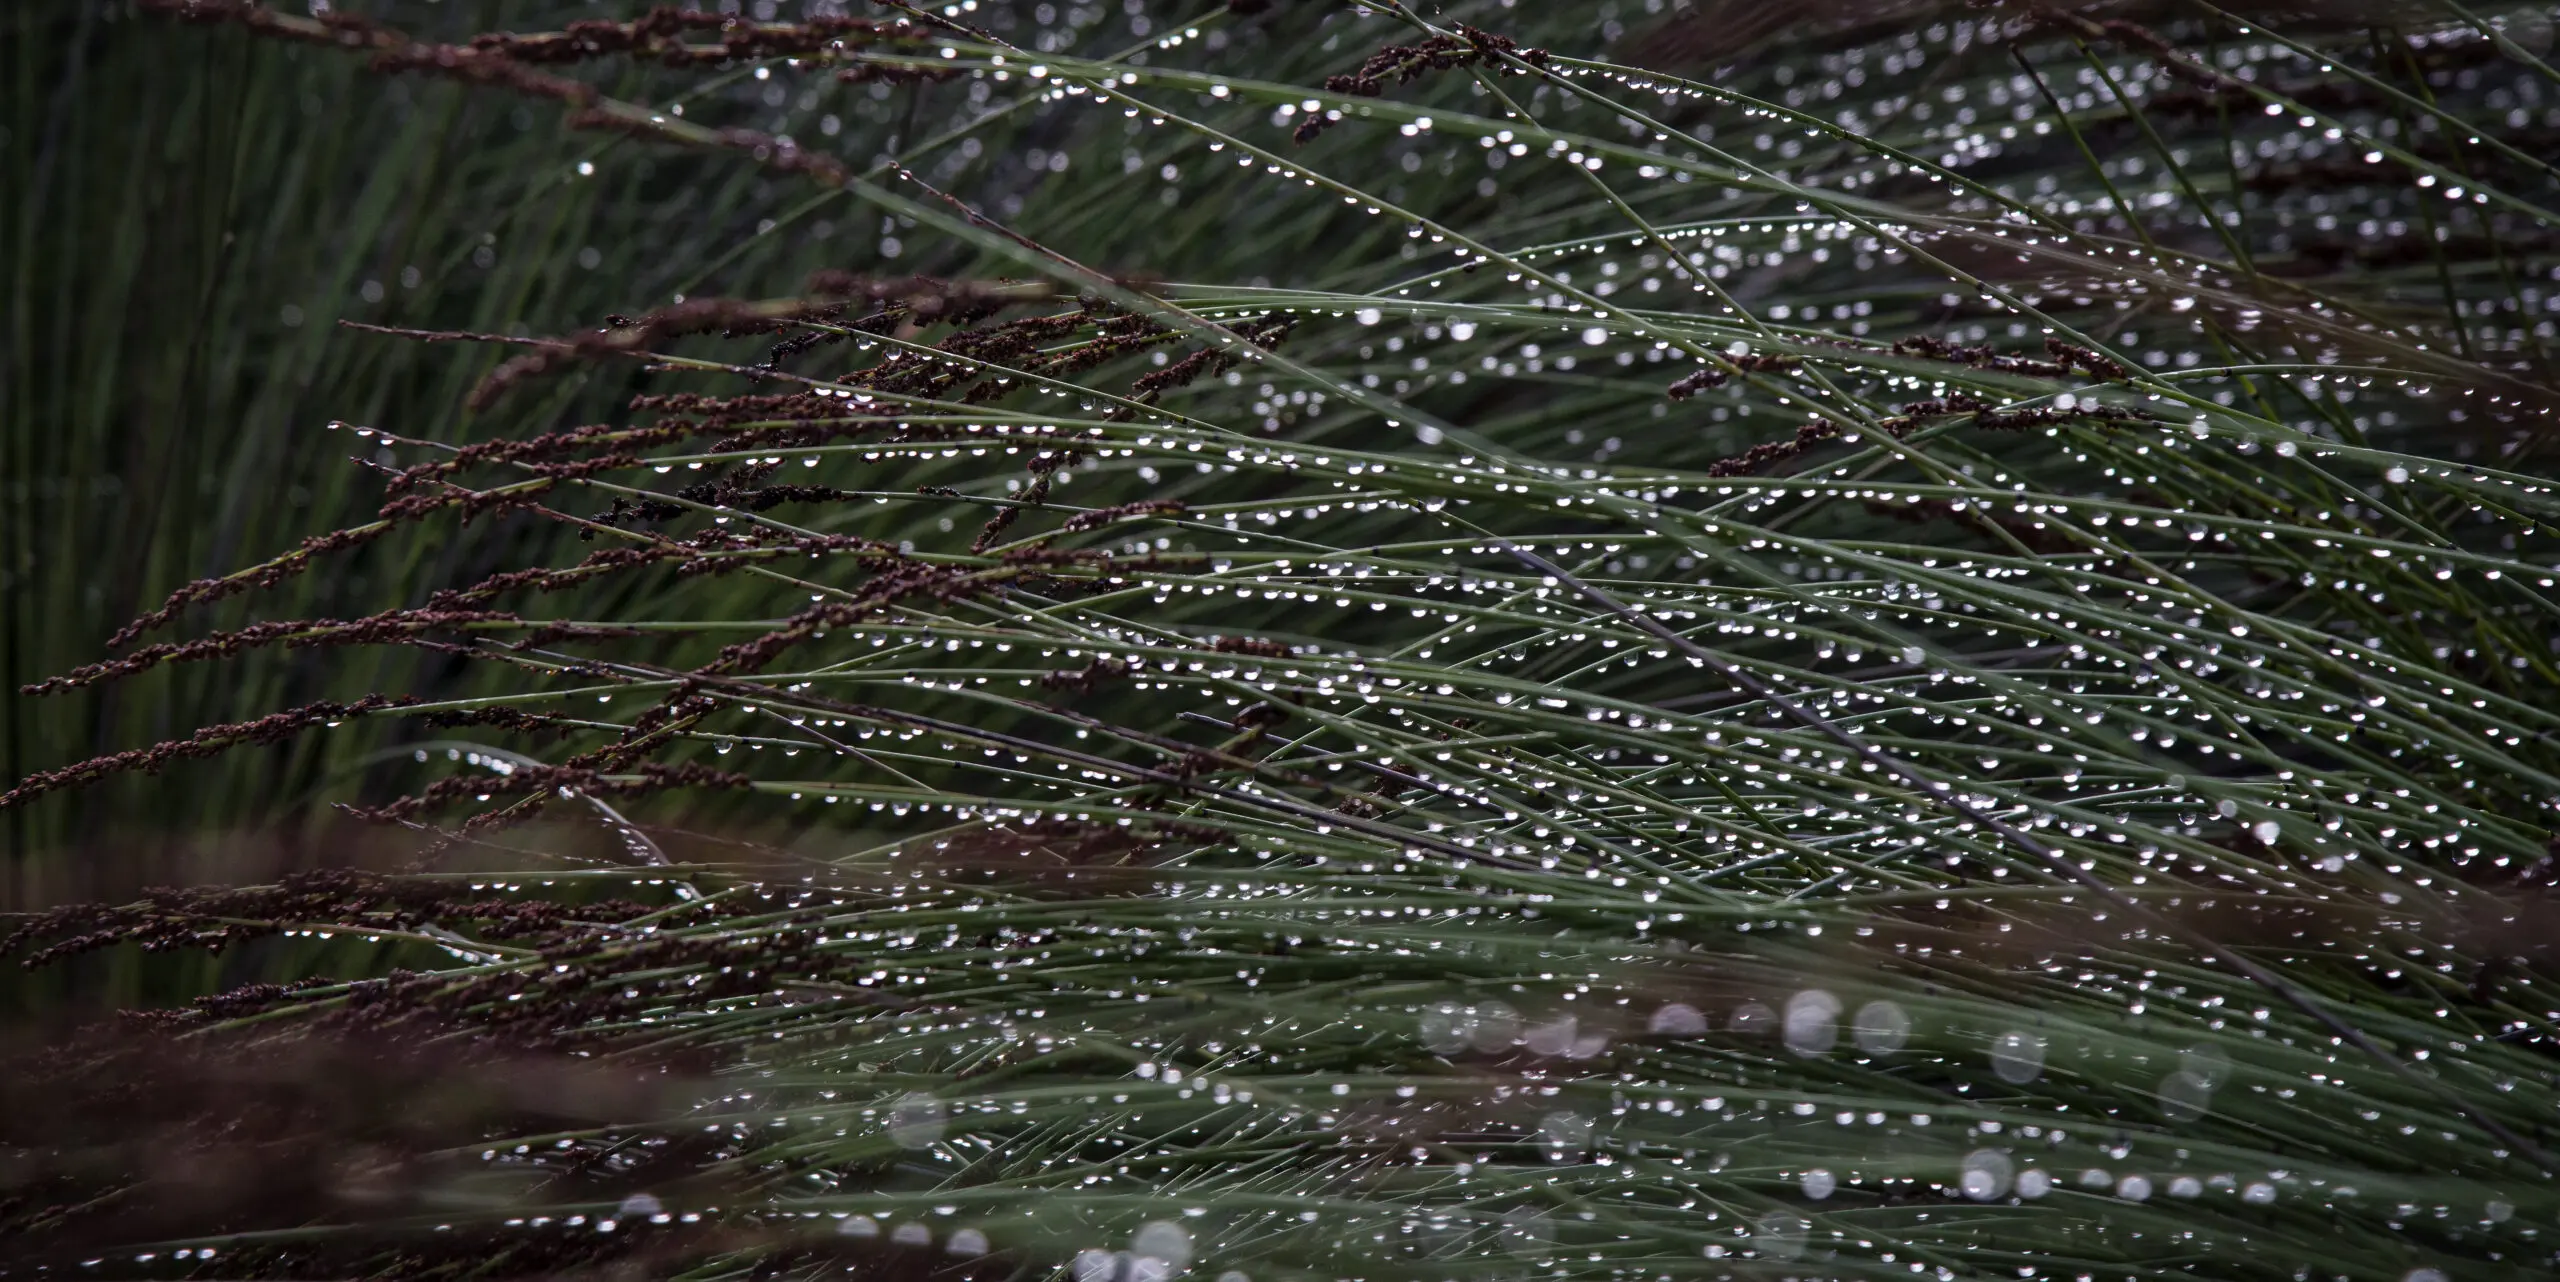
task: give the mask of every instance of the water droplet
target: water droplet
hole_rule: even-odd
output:
[[[1827,1199],[1837,1188],[1837,1178],[1828,1170],[1814,1169],[1806,1172],[1801,1176],[1800,1183],[1804,1196],[1815,1201]]]
[[[2001,1034],[1994,1040],[1991,1051],[1991,1064],[1995,1074],[2004,1081],[2017,1085],[2032,1083],[2040,1077],[2044,1066],[2045,1045],[2042,1038],[2020,1030],[2012,1030]]]
[[[1661,1007],[1653,1013],[1648,1022],[1648,1032],[1658,1036],[1687,1037],[1703,1035],[1710,1030],[1707,1017],[1693,1007],[1679,1003],[1670,1003]]]
[[[2207,1091],[2219,1090],[2228,1080],[2232,1071],[2232,1061],[2220,1048],[2212,1046],[2196,1046],[2182,1052],[2178,1071],[2191,1079]]]
[[[891,1230],[890,1241],[897,1244],[911,1246],[923,1246],[930,1245],[932,1238],[931,1230],[923,1222],[909,1221],[898,1224]]]
[[[1112,1253],[1097,1249],[1086,1249],[1078,1253],[1072,1263],[1071,1270],[1074,1282],[1114,1282],[1117,1271],[1117,1261]]]
[[[2156,1094],[2161,1113],[2170,1122],[2191,1122],[2203,1117],[2210,1111],[2211,1091],[2198,1081],[2182,1071],[2168,1073],[2159,1084]]]
[[[1589,1144],[1594,1128],[1591,1120],[1573,1112],[1558,1112],[1548,1114],[1540,1120],[1540,1134],[1542,1141],[1553,1150],[1560,1152],[1567,1150],[1579,1152]]]
[[[628,1219],[648,1217],[663,1213],[663,1205],[657,1197],[645,1192],[630,1194],[618,1204],[616,1213],[618,1217]]]
[[[1466,1050],[1475,1031],[1477,1021],[1469,1009],[1453,1003],[1441,1003],[1426,1011],[1419,1021],[1419,1037],[1427,1048],[1439,1054],[1455,1054]]]
[[[2051,1190],[2052,1178],[2046,1171],[2032,1168],[2018,1173],[2014,1185],[2015,1194],[2022,1199],[2035,1199],[2043,1196]]]
[[[1759,1035],[1770,1031],[1777,1023],[1776,1011],[1762,1003],[1754,1001],[1744,1003],[1737,1007],[1729,1023],[1729,1031],[1737,1035]]]
[[[893,1142],[904,1148],[922,1148],[941,1140],[947,1126],[946,1113],[942,1102],[928,1094],[910,1093],[900,1097],[892,1106],[888,1123],[888,1133]]]
[[[1130,1249],[1134,1254],[1162,1260],[1176,1272],[1186,1269],[1192,1257],[1192,1239],[1188,1231],[1173,1221],[1158,1220],[1145,1223],[1132,1237]]]
[[[1577,1022],[1574,1016],[1567,1014],[1557,1019],[1528,1029],[1522,1036],[1522,1043],[1534,1053],[1546,1056],[1565,1056],[1574,1048],[1577,1032]]]
[[[2125,1176],[2117,1182],[2115,1189],[2116,1195],[2126,1200],[2139,1202],[2148,1199],[2154,1189],[2152,1183],[2147,1177],[2138,1174]]]
[[[1839,999],[1828,991],[1816,989],[1799,992],[1789,1000],[1784,1017],[1784,1042],[1797,1055],[1810,1056],[1827,1052],[1836,1044],[1838,1032],[1836,1022],[1844,1007]]]
[[[2009,1156],[1997,1150],[1981,1149],[1968,1154],[1963,1160],[1960,1172],[1959,1187],[1965,1196],[1976,1201],[1990,1201],[2005,1196],[2011,1188],[2014,1167]]]
[[[1913,1025],[1908,1013],[1896,1003],[1879,999],[1863,1005],[1856,1014],[1853,1024],[1853,1034],[1856,1044],[1868,1054],[1880,1056],[1895,1053],[1906,1044]]]
[[[1753,1229],[1753,1245],[1755,1252],[1766,1258],[1793,1260],[1801,1257],[1805,1248],[1805,1236],[1811,1227],[1810,1221],[1785,1212],[1774,1212],[1760,1219]]]
[[[879,1224],[871,1217],[863,1215],[856,1215],[838,1223],[837,1232],[843,1236],[866,1239],[875,1238],[880,1234]]]
[[[951,1255],[971,1257],[985,1255],[991,1246],[984,1232],[974,1228],[963,1228],[951,1234],[946,1244],[946,1249]]]

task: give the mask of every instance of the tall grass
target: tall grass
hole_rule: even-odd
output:
[[[317,683],[194,731],[20,779],[13,810],[122,773],[297,752],[369,770],[322,791],[390,872],[332,872],[33,915],[16,941],[38,965],[103,950],[288,949],[309,970],[28,1059],[16,1224],[54,1265],[202,1275],[951,1272],[980,1276],[1521,1277],[2532,1278],[2555,1264],[2548,905],[2556,776],[2550,465],[2550,13],[2525,5],[1808,6],[1775,23],[1757,6],[961,5],[748,22],[634,13],[452,45],[437,5],[315,17],[194,0],[213,48],[286,47],[561,122],[593,159],[503,174],[633,238],[618,315],[413,312],[326,337],[448,380],[354,408],[321,437],[378,510],[157,578],[122,636],[30,685],[21,708],[181,673],[313,672]],[[798,194],[736,234],[681,228],[702,189],[675,172]],[[397,590],[360,614],[312,608],[351,562]]]
[[[806,194],[729,165],[692,165],[684,155],[634,156],[583,182],[565,176],[612,153],[602,140],[562,135],[549,118],[451,84],[383,80],[326,51],[208,33],[87,0],[9,7],[8,223],[7,434],[7,670],[13,687],[95,658],[112,632],[179,582],[219,572],[379,506],[377,486],[328,444],[327,421],[411,410],[413,425],[451,441],[519,429],[576,401],[468,416],[461,399],[480,368],[451,354],[391,341],[347,341],[338,318],[502,329],[584,318],[689,287],[713,265],[646,249],[691,237],[731,244],[729,276],[784,289],[829,260],[829,242],[753,236],[755,225]],[[9,811],[4,820],[24,895],[40,898],[84,885],[82,870],[168,833],[267,822],[352,779],[363,750],[317,744]],[[94,694],[0,704],[8,777],[313,698],[412,680],[406,661],[381,669],[309,662],[223,672],[179,670]],[[405,600],[419,582],[466,571],[459,549],[420,544],[281,588],[269,605],[296,614],[353,617]],[[490,3],[416,10],[452,37],[525,17],[523,7]]]

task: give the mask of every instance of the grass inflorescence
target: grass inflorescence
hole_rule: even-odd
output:
[[[611,140],[597,166],[707,156],[795,194],[754,232],[843,255],[793,292],[668,290],[532,329],[367,322],[338,341],[491,348],[451,399],[495,415],[536,398],[561,412],[469,437],[410,428],[407,409],[335,425],[381,499],[250,569],[195,578],[28,699],[290,651],[415,655],[414,680],[35,773],[0,802],[280,741],[370,729],[405,759],[325,798],[407,852],[397,868],[51,908],[11,941],[30,960],[331,938],[365,973],[269,975],[32,1058],[24,1078],[85,1101],[8,1142],[41,1154],[1,1212],[40,1266],[201,1276],[941,1273],[1065,1278],[1856,1277],[2528,1279],[2555,1267],[2554,814],[2560,795],[2551,322],[2550,13],[2530,5],[1814,5],[1780,23],[1709,5],[1307,4],[815,6],[804,19],[655,10],[447,39],[225,0],[145,4],[532,105]],[[476,549],[362,615],[223,619],[404,539]],[[182,1175],[361,1136],[302,1204],[212,1196]],[[449,1067],[463,1102],[393,1127],[317,1089],[406,1091],[402,1048]],[[162,1145],[114,1163],[58,1159],[116,1133],[115,1091],[170,1092]],[[589,1112],[473,1094],[506,1075],[595,1083]],[[152,1047],[274,1068],[172,1084]],[[726,266],[723,241],[650,247]]]

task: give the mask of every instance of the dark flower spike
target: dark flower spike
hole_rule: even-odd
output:
[[[1958,345],[1931,336],[1919,335],[1896,341],[1890,349],[1895,355],[1914,356],[1988,371],[2052,379],[2078,375],[2105,382],[2125,382],[2132,374],[2123,364],[2094,351],[2050,336],[2043,341],[2051,362],[2000,353],[1987,345]]]
[[[373,712],[557,743],[509,774],[422,771],[373,803],[422,867],[473,850],[448,878],[297,886],[293,902],[188,893],[57,916],[28,947],[212,948],[290,931],[434,950],[435,973],[244,988],[143,1021],[198,1074],[304,1042],[662,1069],[691,1054],[678,1125],[643,1110],[434,1136],[468,1174],[338,1219],[333,1187],[375,1190],[420,1146],[395,1138],[222,1169],[243,1186],[299,1165],[317,1188],[223,1223],[209,1263],[122,1218],[154,1185],[0,1195],[0,1239],[32,1224],[48,1275],[502,1277],[1108,1274],[1139,1258],[1202,1277],[1368,1277],[1403,1266],[1588,1277],[2035,1267],[2052,1276],[2532,1273],[2552,1206],[2539,1127],[2554,1109],[2549,828],[2560,780],[2550,468],[2535,456],[2551,236],[2512,155],[2546,134],[2521,6],[2370,33],[2288,18],[2232,41],[2239,18],[2341,13],[2358,0],[2072,0],[1973,12],[1957,0],[1667,5],[1660,20],[1786,47],[1690,81],[1560,52],[1543,66],[1391,0],[1163,27],[1100,57],[1090,3],[996,36],[904,8],[918,47],[833,50],[779,26],[638,4],[601,23],[464,42],[452,65],[393,64],[565,102],[545,81],[775,57],[771,82],[691,96],[663,121],[599,95],[573,118],[729,160],[758,203],[919,137],[1071,155],[1068,168],[924,164],[932,201],[845,179],[877,214],[916,220],[898,262],[1018,262],[1095,297],[824,273],[782,315],[639,313],[590,336],[511,341],[511,379],[633,359],[693,386],[457,449],[388,436],[393,515],[506,515],[404,591],[343,610],[522,611],[568,590],[634,635],[578,637],[533,617],[393,639],[431,705]],[[1313,97],[1413,123],[1297,166],[1182,108],[1229,119]],[[564,789],[653,853],[490,833],[560,807]],[[971,90],[854,94],[821,145],[796,98],[874,72]],[[48,788],[283,731],[303,710],[46,778]],[[79,1078],[57,1073],[0,1138],[48,1180],[94,1149],[17,1142]],[[1498,96],[1491,62],[1538,82],[1499,112],[1390,110],[1359,92]],[[1512,37],[1590,47],[1598,11],[1515,4]],[[1067,253],[1163,255],[1171,284],[1132,288]],[[2087,50],[2089,81],[2048,95],[2019,59]],[[2158,64],[2175,56],[2245,79],[2262,113]],[[496,496],[510,487],[594,489],[593,516]],[[2359,1024],[2426,1077],[2354,1063]],[[1484,1195],[1422,1216],[1412,1196],[1457,1178]],[[817,251],[780,235],[743,245],[739,267]],[[235,1148],[126,1143],[195,1170]],[[371,59],[372,27],[293,19]]]
[[[372,69],[383,72],[414,72],[515,91],[520,95],[559,102],[572,108],[565,121],[570,128],[612,133],[678,145],[735,151],[777,171],[804,174],[828,187],[842,186],[852,173],[828,155],[802,148],[788,138],[744,128],[710,129],[607,96],[588,83],[542,71],[499,48],[420,43],[395,30],[334,12],[306,18],[281,13],[247,0],[143,0],[147,8],[188,21],[236,24],[263,35],[373,53]]]
[[[737,15],[659,6],[631,22],[594,19],[571,22],[560,33],[492,33],[472,37],[470,48],[530,64],[566,64],[624,55],[677,68],[724,66],[734,62],[786,58],[809,59],[822,66],[835,57],[877,44],[911,42],[924,37],[924,29],[904,20],[884,22],[850,17],[818,15],[799,22],[756,21]],[[699,33],[715,34],[717,42],[689,42],[686,37]]]
[[[360,817],[385,822],[409,818],[439,804],[466,797],[484,800],[492,796],[554,793],[626,797],[643,796],[674,787],[744,789],[752,784],[746,776],[691,763],[644,762],[636,768],[636,777],[613,777],[592,769],[573,766],[518,766],[507,772],[440,779],[420,795],[401,799],[378,808],[357,808]],[[466,823],[465,830],[487,826],[492,817],[484,814]]]
[[[563,481],[639,465],[636,457],[624,454],[572,464],[531,465],[534,478],[477,491],[438,480],[438,490],[427,494],[401,494],[418,480],[435,479],[439,472],[394,473],[389,489],[394,496],[381,507],[374,522],[304,538],[296,548],[259,565],[232,574],[193,581],[173,591],[160,607],[127,623],[108,640],[108,649],[119,649],[143,635],[171,623],[190,606],[217,601],[258,588],[271,587],[308,570],[321,556],[369,543],[401,525],[445,510],[459,510],[465,522],[492,512],[531,506]]]
[[[1803,361],[1794,355],[1748,354],[1726,355],[1722,358],[1731,369],[1711,367],[1695,371],[1672,384],[1665,393],[1673,401],[1685,400],[1701,392],[1725,386],[1736,372],[1782,372],[1800,367]]]
[[[176,761],[213,756],[236,747],[274,743],[315,725],[333,725],[342,720],[420,702],[416,697],[375,695],[348,702],[321,701],[247,721],[200,727],[186,737],[94,758],[66,767],[30,775],[0,796],[0,809],[19,805],[52,791],[81,786],[118,773],[156,773]]]
[[[660,342],[686,335],[715,332],[730,336],[769,333],[792,321],[841,315],[841,305],[794,300],[760,302],[709,298],[685,301],[635,318],[615,318],[606,328],[571,339],[545,340],[528,353],[510,359],[491,372],[470,395],[468,404],[484,410],[514,385],[553,372],[567,364],[609,357],[646,355]]]
[[[1543,49],[1521,47],[1516,40],[1460,22],[1453,24],[1458,35],[1430,35],[1416,45],[1388,45],[1373,54],[1354,72],[1329,78],[1324,87],[1331,92],[1363,97],[1382,96],[1388,78],[1407,84],[1430,72],[1490,64],[1506,72],[1513,70],[1502,60],[1507,54],[1535,66],[1544,66],[1548,57]],[[1328,114],[1311,112],[1293,133],[1294,140],[1302,144],[1313,140],[1335,122]]]
[[[166,663],[206,661],[230,657],[278,642],[289,648],[390,644],[441,644],[423,640],[428,634],[495,624],[520,624],[520,616],[498,610],[391,609],[355,620],[309,619],[260,622],[193,641],[145,646],[124,657],[81,666],[59,676],[20,686],[21,695],[53,694],[139,673]],[[601,634],[592,629],[580,629],[585,634]]]

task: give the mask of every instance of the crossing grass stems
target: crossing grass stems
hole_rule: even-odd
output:
[[[2529,1278],[2554,1267],[2553,807],[2560,802],[2551,464],[2553,15],[2532,5],[1907,4],[1720,29],[1717,6],[1340,3],[819,7],[797,19],[660,10],[442,41],[343,6],[309,17],[234,0],[150,0],[150,10],[538,104],[616,163],[700,151],[806,193],[757,237],[842,228],[841,261],[789,295],[632,298],[619,315],[562,317],[558,336],[369,323],[336,342],[493,345],[468,405],[635,384],[611,415],[459,440],[380,419],[332,426],[383,492],[378,509],[243,570],[190,583],[26,699],[287,650],[423,652],[418,683],[236,720],[19,780],[5,805],[198,758],[371,728],[414,750],[398,791],[332,798],[407,861],[25,914],[8,946],[35,966],[111,949],[226,952],[327,936],[342,967],[234,987],[24,1054],[11,1072],[10,1274],[914,1276],[1160,1278]],[[356,617],[225,621],[377,545],[482,540],[516,554]]]

